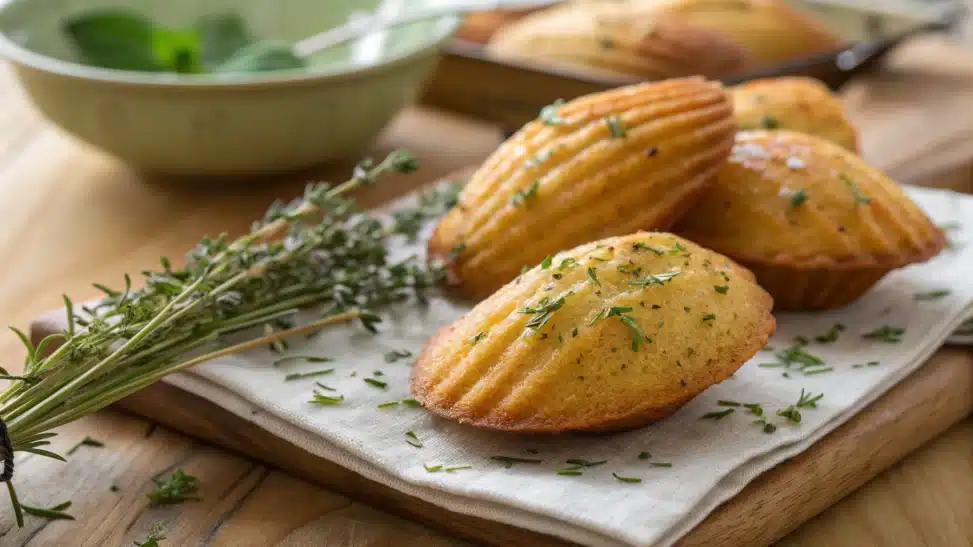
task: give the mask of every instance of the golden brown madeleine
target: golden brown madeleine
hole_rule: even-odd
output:
[[[487,50],[498,57],[516,59],[621,73],[652,79],[697,75],[716,77],[742,72],[751,66],[749,52],[725,33],[701,26],[693,26],[675,18],[659,17],[652,6],[641,7],[635,4],[613,0],[570,3],[537,12],[499,30],[491,40]]]
[[[854,152],[858,152],[858,133],[848,118],[842,103],[824,84],[815,79],[800,77],[784,77],[752,81],[729,89],[733,102],[738,126],[741,130],[762,129],[784,129],[815,135],[838,144]]]
[[[689,208],[706,185],[710,183],[728,155],[736,129],[728,97],[719,84],[693,78],[619,88],[544,109],[540,118],[527,124],[504,144],[478,169],[460,195],[458,205],[440,221],[429,243],[430,257],[449,261],[450,280],[469,295],[486,296],[514,278],[523,266],[532,266],[554,252],[607,236],[629,233],[642,229],[666,229]]]
[[[558,254],[531,269],[476,306],[469,314],[443,329],[428,342],[414,365],[411,389],[416,399],[432,412],[468,424],[493,429],[528,432],[600,431],[633,428],[665,417],[711,385],[727,378],[764,345],[775,327],[770,296],[756,284],[751,273],[725,257],[671,234],[642,232],[589,243]]]
[[[856,299],[892,269],[927,260],[942,251],[945,241],[943,232],[893,181],[846,149],[817,137],[796,132],[759,130],[739,133],[729,161],[695,208],[680,223],[676,230],[683,236],[726,255],[754,271],[760,284],[770,292],[778,309],[801,310],[839,307]]]
[[[809,15],[795,9],[784,0],[633,0],[634,3],[650,6],[661,15],[673,15],[694,26],[701,26],[725,33],[750,52],[763,67],[840,48],[843,44],[842,40]]]

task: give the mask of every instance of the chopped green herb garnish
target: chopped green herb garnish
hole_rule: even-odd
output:
[[[446,472],[454,472],[460,470],[474,469],[471,465],[460,465],[462,466],[457,466],[445,467],[443,470]]]
[[[333,373],[335,369],[331,368],[332,369],[326,369],[315,371],[303,373],[295,373],[287,374],[284,379],[286,381],[291,381],[295,380],[302,379],[324,375],[328,374]]]
[[[650,462],[650,465],[654,467],[666,468],[670,468],[674,465],[673,464],[669,462]]]
[[[443,465],[435,465],[431,466],[427,464],[423,464],[424,467],[427,472],[432,473],[438,472],[442,470],[443,469]]]
[[[540,182],[539,180],[535,180],[525,189],[518,189],[511,198],[511,204],[515,206],[522,204],[528,200],[536,197],[539,188]]]
[[[516,464],[541,464],[543,460],[537,459],[513,457],[511,456],[490,456],[490,460],[499,462],[503,464],[505,468],[509,468]]]
[[[166,539],[164,532],[164,522],[159,522],[152,525],[149,530],[146,539],[142,542],[134,542],[135,547],[160,547],[159,541]]]
[[[818,374],[830,372],[835,369],[831,366],[819,368],[811,369],[806,368],[802,370],[805,376]]]
[[[593,326],[595,324],[603,318],[607,312],[607,308],[604,308],[599,311],[589,323],[589,326]]]
[[[626,130],[618,115],[609,115],[604,118],[612,138],[622,138],[626,137]]]
[[[633,351],[638,352],[641,344],[643,340],[651,342],[651,339],[646,336],[638,324],[634,316],[623,314],[619,316],[620,322],[632,331],[632,347]]]
[[[319,382],[315,382],[315,386],[328,391],[336,391],[334,388],[330,387]]]
[[[299,356],[290,356],[279,359],[273,362],[273,366],[278,366],[294,362],[301,361],[315,363],[333,362],[333,359],[325,357],[297,355]]]
[[[481,331],[480,331],[471,339],[471,343],[475,345],[477,343],[483,339],[487,336],[485,332]]]
[[[840,333],[847,329],[844,325],[840,323],[835,323],[827,332],[821,335],[816,336],[815,340],[820,343],[832,343],[838,340]]]
[[[399,405],[399,401],[388,401],[377,405],[377,408],[381,409],[395,407]]]
[[[807,198],[807,193],[804,189],[800,189],[791,194],[790,201],[790,206],[795,209],[799,207],[806,202]]]
[[[805,392],[802,388],[797,405],[796,403],[797,408],[817,408],[817,402],[823,398],[823,392],[815,396],[810,392],[805,393]]]
[[[681,253],[685,251],[686,251],[686,247],[681,244],[681,243],[677,241],[669,251],[669,254],[673,254],[673,255]]]
[[[871,367],[880,365],[880,362],[878,361],[871,361],[866,363],[867,366]]]
[[[49,508],[40,508],[21,504],[20,507],[24,513],[32,516],[54,520],[76,520],[73,516],[64,511],[72,506],[72,501],[67,501]]]
[[[638,458],[644,460],[650,459],[651,458],[651,454],[647,451],[643,451],[638,454]]]
[[[87,436],[84,437],[84,438],[66,452],[67,455],[72,455],[79,449],[83,446],[101,448],[105,446],[103,442],[97,440]]]
[[[460,242],[451,250],[448,259],[451,262],[455,261],[459,256],[466,248],[465,242]]]
[[[701,419],[719,420],[735,412],[735,408],[728,408],[722,411],[715,411],[704,414]]]
[[[652,252],[657,255],[662,255],[666,252],[653,247],[645,243],[641,242],[637,242],[633,243],[633,250],[648,250]]]
[[[856,182],[843,173],[838,176],[849,188],[854,195],[856,208],[860,204],[868,204],[872,201],[869,197],[862,193]]]
[[[163,505],[180,503],[189,500],[201,500],[197,493],[199,486],[199,478],[185,473],[181,470],[176,470],[168,479],[163,480],[157,477],[152,479],[157,487],[147,495],[152,505]]]
[[[410,398],[406,398],[401,401],[402,404],[413,408],[418,408],[422,406],[420,402],[414,399]]]
[[[373,378],[363,378],[364,382],[374,387],[383,389],[387,387],[387,383],[383,381]]]
[[[386,363],[392,363],[402,359],[411,357],[412,355],[411,351],[407,350],[394,350],[389,352],[384,355],[384,359]]]
[[[583,475],[583,471],[578,468],[566,468],[560,470],[556,472],[557,475],[564,476],[579,476]]]
[[[951,290],[945,289],[936,290],[920,293],[915,294],[914,298],[919,301],[930,300],[935,300],[943,298],[951,294]]]
[[[343,395],[335,396],[328,396],[317,392],[313,392],[312,399],[309,403],[321,406],[333,406],[341,404],[344,399]]]
[[[646,287],[654,285],[663,285],[667,282],[671,282],[672,279],[680,274],[681,270],[673,270],[673,271],[656,274],[650,274],[630,282],[630,285]]]
[[[422,441],[418,437],[415,432],[410,430],[405,433],[406,438],[406,442],[410,445],[417,448],[422,448],[424,445]]]
[[[708,313],[703,315],[702,319],[704,322],[709,321],[715,320],[716,319],[716,315],[712,313]]]
[[[758,403],[748,403],[741,405],[745,408],[751,413],[757,416],[763,416],[764,412],[762,406]]]
[[[571,257],[565,257],[557,267],[559,271],[563,270],[574,265],[578,262],[575,258]]]
[[[776,411],[777,415],[785,418],[789,421],[795,423],[801,423],[802,417],[800,413],[794,406],[790,406],[785,409],[781,409]]]
[[[565,463],[572,465],[581,467],[585,468],[598,466],[607,463],[607,460],[595,461],[590,461],[582,459],[568,459]]]
[[[587,275],[590,281],[594,284],[600,287],[601,283],[597,278],[596,272],[594,268],[589,266],[587,269]]]
[[[898,343],[902,341],[902,338],[905,332],[904,328],[893,327],[886,325],[862,335],[864,339],[876,340],[888,343]]]
[[[579,333],[579,331],[577,327],[574,327],[572,330],[571,335],[572,333],[572,337],[577,337]]]
[[[779,122],[777,118],[771,115],[762,115],[760,119],[760,127],[766,129],[775,129],[779,128]]]
[[[824,360],[817,356],[809,353],[805,348],[805,344],[798,343],[775,353],[775,356],[782,361],[785,365],[789,365],[793,363],[799,363],[803,366],[814,366],[824,364]]]
[[[718,293],[723,294],[727,294],[729,289],[729,285],[724,285],[720,286],[714,286],[714,288]]]
[[[533,307],[524,307],[519,313],[535,315],[524,325],[528,328],[536,331],[541,329],[550,319],[554,312],[561,308],[565,301],[564,296],[552,301],[548,297],[544,297]]]
[[[613,471],[612,475],[615,479],[621,482],[630,483],[641,483],[643,479],[634,477],[625,477],[621,476],[614,472]]]
[[[852,364],[852,368],[863,368],[866,366],[862,363]]]
[[[738,407],[743,406],[739,403],[734,401],[724,400],[720,400],[716,403],[720,406],[731,407]]]
[[[553,256],[546,256],[541,263],[541,268],[544,269],[549,269],[552,264],[553,260]]]
[[[539,116],[541,120],[545,125],[552,126],[559,125],[565,122],[559,115],[558,111],[564,103],[564,99],[557,99],[551,104],[544,106],[540,111]]]

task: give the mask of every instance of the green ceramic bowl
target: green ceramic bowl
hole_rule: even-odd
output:
[[[420,0],[46,0],[10,0],[0,8],[0,53],[12,62],[20,80],[37,109],[65,131],[141,169],[184,174],[253,174],[292,170],[359,153],[403,106],[415,98],[459,21],[456,15],[418,21],[313,55],[307,69],[229,75],[132,72],[96,68],[79,63],[75,52],[61,30],[65,18],[93,8],[118,7],[133,9],[166,26],[189,27],[205,14],[239,13],[260,38],[296,41],[343,23],[356,11],[372,11],[380,4],[399,4],[403,10]]]

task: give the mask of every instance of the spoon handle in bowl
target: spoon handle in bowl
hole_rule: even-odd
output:
[[[464,0],[459,2],[426,6],[418,9],[390,14],[379,13],[360,17],[352,17],[348,22],[301,40],[294,45],[293,50],[297,56],[306,57],[329,48],[349,42],[377,30],[396,26],[423,19],[453,14],[461,14],[478,11],[487,11],[497,9],[526,9],[543,7],[558,3],[562,0]]]

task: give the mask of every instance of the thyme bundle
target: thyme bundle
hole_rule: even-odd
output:
[[[423,298],[423,292],[441,280],[441,268],[426,266],[414,257],[398,262],[389,261],[387,239],[397,233],[413,237],[418,221],[441,213],[455,202],[455,192],[434,193],[435,200],[426,197],[415,212],[397,214],[390,227],[375,217],[356,212],[354,202],[345,194],[390,172],[409,172],[417,168],[416,160],[405,151],[395,151],[377,165],[367,160],[357,166],[351,179],[337,186],[310,184],[302,197],[287,203],[275,203],[247,234],[231,242],[225,235],[205,239],[187,254],[187,266],[177,269],[163,256],[160,270],[144,272],[144,287],[136,290],[127,274],[122,291],[96,285],[105,295],[95,306],[78,311],[66,295],[67,325],[65,332],[49,336],[35,346],[26,335],[14,329],[28,350],[23,373],[18,377],[0,368],[0,378],[13,381],[0,395],[0,459],[4,460],[0,482],[6,483],[18,524],[23,525],[23,511],[12,482],[14,452],[27,452],[64,461],[62,456],[44,448],[56,434],[51,430],[103,408],[171,374],[213,358],[280,341],[297,334],[313,332],[333,324],[356,320],[372,332],[380,319],[371,309],[412,297]],[[44,350],[59,344],[48,356]]]

